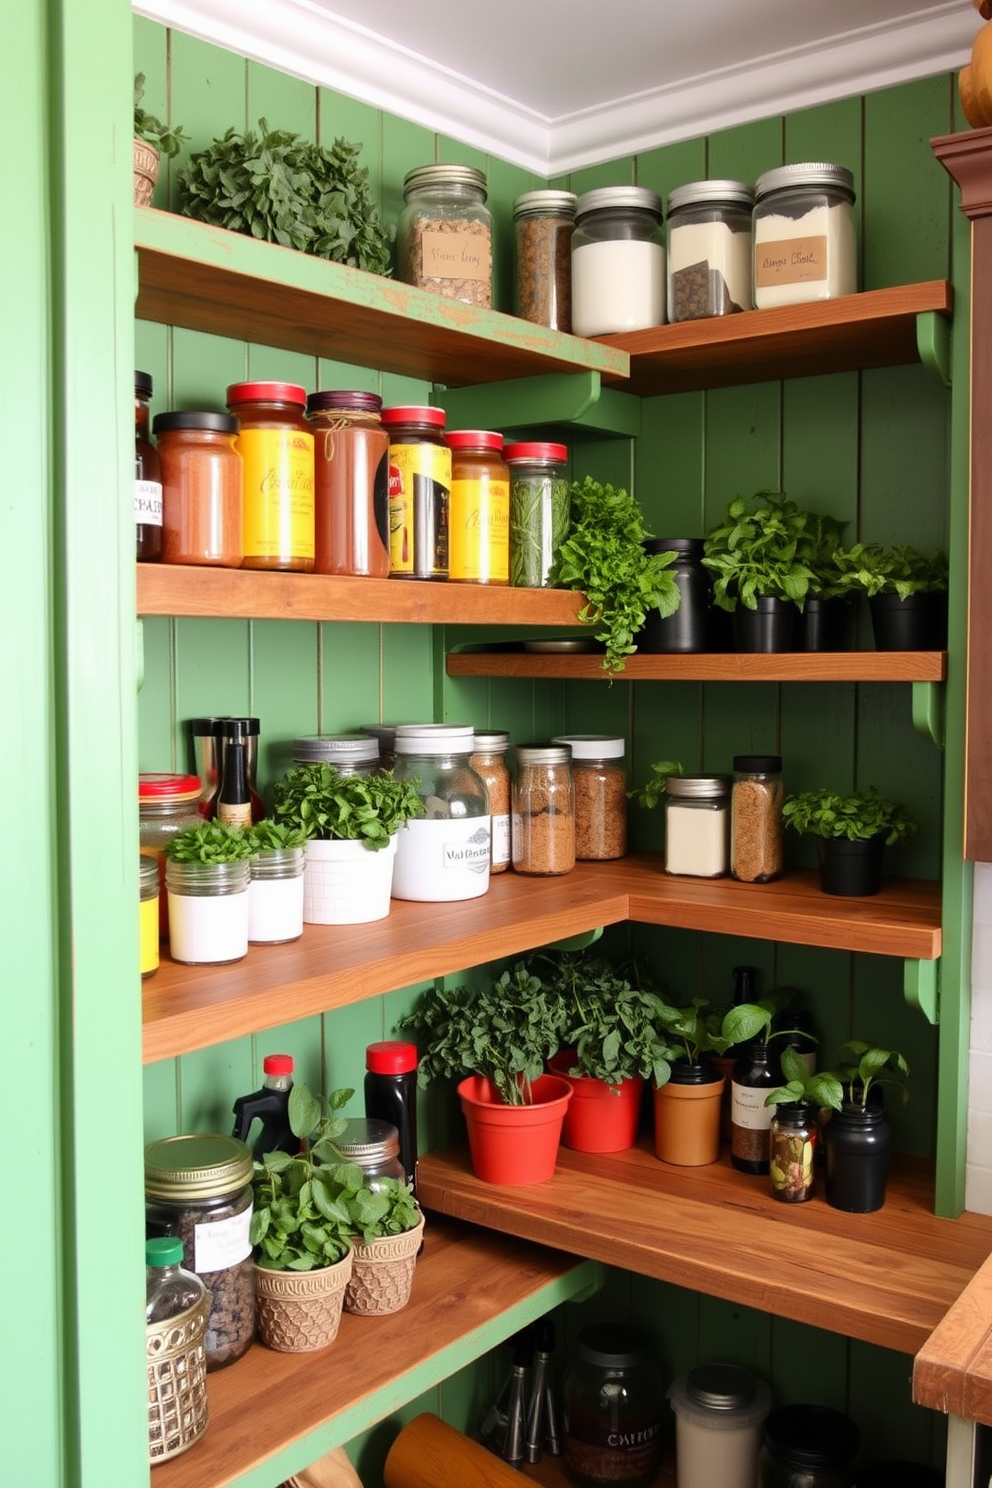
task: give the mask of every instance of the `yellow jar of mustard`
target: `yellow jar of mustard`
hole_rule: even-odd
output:
[[[139,854],[139,947],[140,971],[143,979],[156,973],[160,963],[159,954],[159,869],[157,859],[149,854]]]
[[[509,469],[502,457],[503,436],[493,431],[453,431],[445,436],[452,457],[449,539],[449,577],[451,581],[506,586],[509,582]]]
[[[306,392],[302,386],[279,382],[247,382],[230,385],[227,390],[227,410],[240,421],[236,447],[243,460],[243,568],[312,572],[315,555],[314,481],[314,436],[305,416]]]

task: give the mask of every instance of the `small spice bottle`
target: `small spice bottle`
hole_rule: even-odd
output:
[[[734,777],[731,814],[731,874],[738,881],[764,883],[778,878],[783,870],[783,807],[782,758],[776,755],[740,755],[733,758]]]
[[[510,474],[509,578],[513,587],[546,587],[554,558],[558,548],[567,535],[570,521],[570,502],[566,446],[557,443],[525,442],[505,446],[504,454]]]
[[[665,869],[669,874],[713,878],[726,875],[729,864],[730,785],[729,776],[669,776],[666,783],[665,806]]]
[[[452,163],[418,167],[406,173],[403,185],[404,205],[397,227],[397,276],[403,282],[477,306],[490,307],[492,303],[492,222],[486,204],[487,186],[485,174],[476,168]]]
[[[162,486],[159,456],[149,437],[149,401],[153,392],[153,380],[149,373],[134,371],[135,420],[135,458],[134,515],[136,530],[136,556],[139,561],[155,561],[161,557],[162,535]]]
[[[514,314],[526,320],[562,332],[571,332],[571,247],[577,197],[572,191],[548,190],[531,191],[518,196],[513,203],[515,235],[515,287]]]
[[[346,1120],[344,1131],[334,1140],[345,1161],[356,1165],[362,1169],[364,1185],[375,1193],[382,1187],[377,1180],[386,1177],[403,1182],[407,1177],[399,1156],[399,1132],[395,1125],[384,1120],[375,1118],[353,1118]]]
[[[314,438],[305,416],[306,390],[290,382],[240,382],[227,387],[227,410],[239,420],[237,447],[243,459],[244,524],[244,568],[312,572],[314,564]]]
[[[846,166],[817,162],[782,166],[762,174],[756,182],[753,221],[754,253],[754,304],[758,309],[845,296],[857,292],[857,246],[853,205],[855,198],[852,172]]]
[[[570,1479],[585,1488],[641,1488],[653,1481],[660,1467],[663,1439],[662,1432],[663,1390],[660,1373],[649,1351],[647,1336],[638,1328],[624,1324],[603,1323],[581,1330],[574,1357],[566,1374],[564,1388],[564,1461]]]
[[[551,742],[570,748],[575,807],[575,852],[578,860],[610,860],[624,856],[627,844],[627,781],[624,763],[625,743],[622,737],[577,734],[555,737]]]
[[[580,195],[576,205],[576,225],[572,240],[572,329],[580,337],[636,330],[665,323],[666,267],[661,197],[652,190],[637,186],[598,187]]]
[[[571,753],[568,747],[548,744],[529,744],[516,747],[517,775],[512,788],[512,816],[511,833],[512,865],[516,872],[535,875],[560,875],[572,871],[576,862],[575,803],[570,764]]]
[[[758,1461],[758,1488],[852,1488],[855,1476],[854,1467],[860,1444],[860,1433],[854,1421],[839,1411],[819,1405],[796,1404],[772,1410],[765,1424],[765,1435]]]
[[[384,578],[389,576],[388,452],[389,438],[381,423],[382,398],[369,392],[340,390],[311,393],[307,400],[307,418],[314,432],[315,572]]]
[[[768,1385],[741,1367],[724,1364],[706,1364],[675,1380],[666,1393],[676,1417],[677,1476],[679,1488],[753,1488],[762,1434],[762,1424],[770,1411],[771,1393]]]
[[[156,973],[160,963],[159,950],[159,863],[151,855],[141,854],[139,862],[139,951],[140,972],[143,979]]]
[[[394,743],[396,778],[416,781],[426,815],[410,820],[398,835],[391,896],[415,901],[453,901],[479,897],[489,889],[490,815],[487,789],[469,761],[475,743],[472,726],[440,724],[397,725]]]
[[[162,1237],[146,1240],[146,1354],[148,1397],[148,1455],[150,1466],[175,1457],[193,1445],[207,1428],[208,1414],[204,1341],[208,1323],[209,1297],[200,1278],[182,1267],[183,1246],[178,1237]]]
[[[502,873],[511,866],[511,780],[505,757],[509,746],[509,735],[507,731],[487,730],[474,733],[474,749],[470,759],[471,766],[479,775],[488,791],[491,819],[491,847],[490,874]]]
[[[326,763],[332,765],[344,776],[369,776],[379,768],[379,746],[377,740],[368,733],[348,733],[305,736],[294,740],[293,749],[294,763]]]
[[[449,522],[449,580],[454,581],[506,586],[509,579],[509,470],[502,457],[503,436],[493,431],[454,431],[445,436],[452,453]]]
[[[778,1200],[791,1203],[806,1202],[813,1194],[816,1154],[819,1136],[819,1112],[815,1102],[783,1102],[774,1107],[770,1129],[770,1183],[772,1196]]]
[[[449,566],[449,514],[451,479],[451,451],[444,438],[445,410],[427,406],[398,406],[382,409],[382,421],[389,435],[389,519],[390,577],[435,580],[446,580]]]
[[[685,184],[668,195],[668,319],[672,323],[725,315],[752,308],[752,214],[754,194],[752,187],[740,181],[716,179]]]
[[[197,411],[156,414],[152,428],[158,442],[163,491],[162,558],[166,563],[240,567],[243,559],[242,459],[234,443],[238,432],[238,420],[227,414]]]

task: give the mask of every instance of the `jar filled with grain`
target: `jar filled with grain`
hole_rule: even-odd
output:
[[[576,204],[576,225],[572,240],[572,324],[575,335],[590,336],[635,330],[663,324],[666,317],[666,265],[661,197],[654,191],[640,186],[600,187],[581,194]]]
[[[738,755],[733,758],[734,777],[731,812],[731,875],[741,882],[764,883],[778,878],[783,870],[783,808],[782,759],[777,755]]]
[[[505,757],[509,746],[509,732],[496,730],[477,731],[474,735],[474,749],[470,759],[471,766],[479,774],[488,792],[491,817],[491,847],[490,874],[502,873],[511,866],[511,780]]]
[[[726,776],[673,776],[666,781],[665,810],[665,871],[674,875],[714,878],[726,875],[729,866],[730,778]]]
[[[512,789],[512,813],[511,836],[513,869],[520,873],[535,875],[560,875],[572,871],[576,860],[575,803],[570,764],[571,752],[567,746],[548,744],[529,744],[516,747],[517,776]]]
[[[557,737],[551,741],[570,748],[575,805],[576,858],[580,860],[609,860],[621,857],[627,852],[627,780],[624,762],[625,744],[622,737],[577,734]]]
[[[486,207],[487,186],[485,173],[473,167],[451,163],[422,166],[406,173],[403,186],[404,206],[397,227],[397,277],[406,283],[477,306],[490,307],[492,303],[492,229],[490,213]]]
[[[733,180],[715,179],[690,183],[673,190],[668,196],[668,318],[671,323],[725,315],[752,308],[752,229],[753,189],[745,183]]]
[[[766,172],[756,181],[753,220],[754,258],[754,305],[759,309],[850,295],[857,291],[857,247],[854,208],[855,195],[853,174],[845,165],[812,162],[781,166]]]
[[[515,290],[514,313],[525,320],[563,332],[571,332],[571,246],[577,197],[573,192],[557,190],[536,190],[519,195],[513,203],[515,234]]]

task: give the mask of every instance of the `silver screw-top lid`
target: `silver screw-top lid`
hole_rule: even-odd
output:
[[[441,188],[452,185],[474,188],[481,192],[484,202],[487,194],[487,179],[483,171],[475,167],[455,164],[435,164],[414,168],[406,173],[403,184],[404,199],[408,199],[411,193],[424,188]]]
[[[715,1410],[734,1410],[748,1405],[755,1396],[755,1378],[746,1370],[734,1365],[711,1364],[697,1367],[689,1372],[686,1379],[686,1387],[689,1397],[697,1403]]]
[[[510,737],[508,731],[494,730],[474,731],[474,751],[492,753],[504,753],[509,749]]]
[[[820,162],[806,162],[774,168],[758,176],[755,187],[755,196],[757,201],[771,192],[792,188],[803,187],[812,188],[825,186],[842,191],[852,203],[855,199],[853,171],[843,165]]]
[[[574,220],[577,200],[576,194],[568,191],[547,189],[531,191],[518,196],[513,203],[513,215],[515,219],[528,216],[557,216]]]
[[[607,209],[632,208],[649,211],[661,220],[663,213],[662,199],[658,193],[647,188],[632,186],[597,187],[578,196],[576,207],[576,216],[580,217],[589,212]]]
[[[529,745],[517,745],[516,750],[517,766],[536,765],[557,765],[570,763],[571,757],[571,751],[569,747],[549,744],[533,744]]]
[[[625,751],[625,742],[622,737],[606,736],[594,734],[576,734],[567,736],[555,736],[550,742],[567,746],[574,761],[587,760],[599,760],[623,758]]]
[[[335,1144],[345,1158],[362,1166],[375,1165],[386,1159],[395,1158],[399,1152],[399,1136],[397,1127],[391,1123],[375,1118],[354,1118],[346,1121],[344,1132],[335,1140]]]
[[[754,189],[746,183],[730,179],[713,179],[688,183],[672,190],[668,195],[667,204],[669,215],[674,211],[692,205],[728,205],[752,207],[754,199]]]
[[[729,777],[724,775],[704,776],[683,776],[671,775],[667,777],[666,790],[670,796],[688,799],[699,799],[717,797],[729,793],[731,782]]]
[[[333,764],[337,762],[354,764],[376,762],[379,754],[378,742],[375,738],[363,733],[344,733],[338,734],[307,736],[294,740],[294,759],[299,763],[319,762]]]

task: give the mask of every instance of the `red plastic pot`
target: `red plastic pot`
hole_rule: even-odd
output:
[[[640,1076],[624,1080],[614,1088],[599,1079],[571,1075],[567,1072],[574,1061],[573,1052],[565,1049],[547,1061],[552,1074],[565,1079],[572,1089],[572,1099],[566,1110],[561,1139],[563,1144],[573,1150],[594,1153],[615,1152],[630,1149],[636,1140],[644,1081]]]
[[[533,1104],[519,1106],[506,1104],[491,1081],[474,1074],[462,1081],[457,1088],[466,1122],[473,1170],[481,1180],[494,1184],[519,1186],[540,1183],[553,1177],[564,1117],[572,1095],[572,1089],[566,1080],[552,1075],[543,1075],[533,1082]]]

